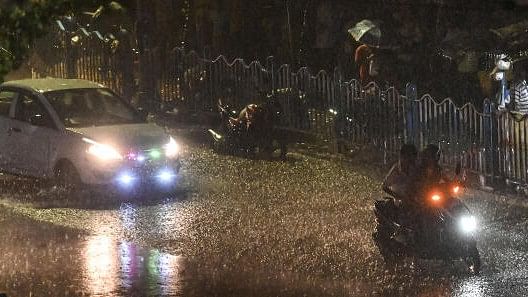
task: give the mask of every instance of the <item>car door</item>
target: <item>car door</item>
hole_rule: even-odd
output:
[[[18,168],[22,174],[38,177],[42,177],[50,172],[50,162],[51,144],[55,141],[58,136],[58,132],[48,111],[36,95],[21,91],[16,98],[14,108],[14,120],[8,130],[8,137],[12,137],[11,145],[13,146],[12,159],[14,163],[14,167]]]
[[[13,164],[11,163],[12,157],[12,152],[10,142],[9,132],[9,128],[14,120],[13,118],[14,106],[14,102],[18,95],[17,93],[9,90],[0,90],[0,171],[11,173]]]

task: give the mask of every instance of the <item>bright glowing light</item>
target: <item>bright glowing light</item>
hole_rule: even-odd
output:
[[[435,201],[439,201],[441,198],[442,197],[438,194],[433,194],[431,197],[432,200]]]
[[[453,192],[454,194],[458,194],[460,190],[460,187],[458,186],[454,186],[453,188]]]
[[[171,137],[170,136],[169,142],[164,146],[165,152],[166,157],[171,158],[177,156],[180,150],[178,143]]]
[[[157,150],[152,150],[150,153],[151,158],[156,159],[158,159],[161,155],[161,153]]]
[[[213,130],[212,129],[208,129],[209,132],[212,133],[213,136],[217,139],[221,139],[222,137],[223,136],[217,133]]]
[[[134,177],[133,175],[127,172],[124,172],[119,175],[117,179],[123,185],[129,186],[130,185],[133,183]]]
[[[462,231],[466,233],[470,233],[475,231],[477,227],[477,223],[475,217],[473,216],[463,216],[465,217],[461,217],[459,221],[459,226]]]
[[[103,161],[116,160],[121,160],[122,158],[121,154],[115,149],[112,147],[108,145],[101,144],[89,139],[83,137],[83,141],[90,144],[90,145],[87,150],[88,153],[98,158]]]
[[[175,175],[171,170],[167,169],[162,169],[157,176],[160,181],[164,183],[166,183],[170,182],[174,179]]]

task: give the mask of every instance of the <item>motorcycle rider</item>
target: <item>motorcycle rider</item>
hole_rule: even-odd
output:
[[[413,144],[404,144],[400,149],[399,158],[398,162],[394,164],[385,178],[382,185],[384,191],[398,199],[394,200],[395,206],[399,208],[398,212],[400,217],[405,225],[413,224],[416,217],[413,200],[414,200],[414,190],[417,171],[417,158],[418,152],[416,146]],[[398,241],[403,241],[404,239],[403,234],[397,234],[393,237]]]
[[[427,196],[427,191],[431,185],[434,185],[443,182],[449,181],[449,179],[444,173],[442,168],[439,163],[440,159],[440,148],[434,144],[428,144],[420,153],[419,160],[419,164],[416,172],[417,174],[414,186],[414,190],[416,201],[417,202],[412,208],[411,214],[414,218],[415,225],[418,232],[427,242],[432,234],[436,234],[433,230],[435,226],[432,215],[429,210],[428,205],[428,200],[423,198]]]
[[[443,178],[442,170],[439,164],[440,152],[438,146],[431,144],[425,147],[420,153],[419,160],[417,160],[417,150],[415,146],[411,144],[404,144],[400,150],[400,159],[390,170],[383,183],[383,189],[388,193],[395,196],[401,203],[399,212],[403,225],[413,225],[422,232],[429,228],[428,225],[429,218],[423,201],[423,190],[430,184],[440,182]],[[396,234],[396,239],[400,238],[401,234]]]
[[[400,149],[399,158],[398,162],[393,165],[383,182],[383,190],[391,195],[395,195],[397,199],[402,200],[412,199],[411,191],[412,189],[415,177],[414,176],[416,172],[417,152],[416,146],[412,144],[404,144]]]
[[[255,104],[249,104],[244,108],[240,111],[239,116],[236,118],[231,118],[229,122],[233,125],[243,125],[246,130],[247,131],[253,123],[254,119],[259,107]]]
[[[449,180],[445,175],[442,168],[439,163],[440,159],[440,149],[437,145],[433,144],[429,144],[420,152],[418,169],[417,171],[416,190],[420,191],[426,188],[430,185],[439,183],[449,181]]]

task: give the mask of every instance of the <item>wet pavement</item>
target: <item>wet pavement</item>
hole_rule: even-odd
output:
[[[198,144],[189,142],[185,147],[183,169],[178,191],[170,195],[145,194],[132,197],[118,197],[95,191],[65,198],[35,182],[3,176],[0,194],[0,291],[12,296],[472,296],[525,296],[528,291],[528,213],[526,208],[498,202],[488,193],[470,190],[464,196],[480,222],[479,247],[483,260],[483,270],[480,276],[469,276],[462,265],[451,265],[431,261],[406,259],[396,267],[386,267],[370,237],[375,225],[371,209],[374,198],[379,195],[381,165],[367,157],[346,163],[291,152],[286,161],[249,160],[236,157],[216,155]]]

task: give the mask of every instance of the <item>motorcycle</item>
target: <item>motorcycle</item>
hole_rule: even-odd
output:
[[[477,223],[475,218],[464,202],[457,197],[463,187],[459,181],[431,185],[424,193],[424,205],[418,206],[424,214],[427,223],[420,228],[414,223],[407,222],[402,215],[403,211],[397,204],[395,194],[391,193],[393,197],[387,197],[383,200],[376,201],[374,209],[377,225],[373,238],[385,260],[389,262],[407,256],[417,258],[443,260],[449,263],[458,260],[464,261],[470,273],[479,274],[481,266],[481,261],[475,237],[477,230]],[[457,174],[461,171],[457,165]]]
[[[286,142],[280,134],[275,125],[279,120],[281,113],[281,105],[272,99],[257,107],[252,123],[249,127],[244,123],[233,117],[240,113],[226,104],[225,106],[220,99],[218,105],[220,116],[220,125],[216,130],[210,129],[208,131],[212,138],[212,147],[215,152],[222,153],[255,157],[257,152],[263,153],[267,156],[271,156],[276,149],[280,149],[280,157],[285,158],[287,151]]]

